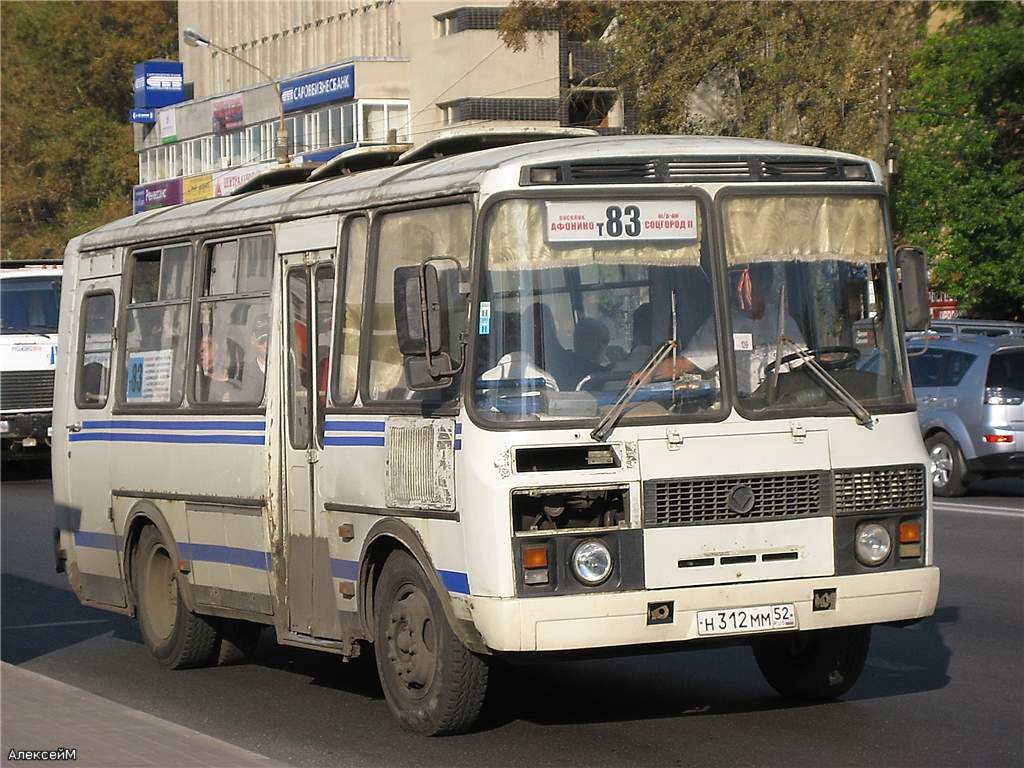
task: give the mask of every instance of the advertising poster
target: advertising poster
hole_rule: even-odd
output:
[[[172,109],[161,110],[158,114],[158,119],[160,132],[161,142],[165,144],[174,143],[176,140],[176,110]]]
[[[242,167],[228,170],[213,175],[214,192],[215,196],[220,197],[230,195],[240,186],[254,177],[267,170],[276,167],[276,163],[266,163],[258,165]]]
[[[133,204],[134,212],[138,213],[156,208],[179,204],[183,202],[182,191],[182,178],[176,178],[142,185],[138,185],[133,188]]]
[[[183,196],[184,202],[193,202],[208,199],[214,197],[214,191],[213,178],[212,174],[206,174],[200,176],[188,177],[183,180]]]
[[[234,96],[218,100],[213,103],[213,112],[212,127],[214,135],[222,135],[231,131],[240,129],[244,126],[243,103],[241,96]]]
[[[156,350],[130,353],[128,357],[126,395],[127,401],[135,403],[152,403],[169,402],[171,398],[171,385],[173,361],[173,350],[169,349]]]

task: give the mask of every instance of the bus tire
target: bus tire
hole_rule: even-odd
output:
[[[262,629],[260,624],[243,620],[225,618],[220,620],[217,636],[216,663],[219,667],[244,663],[253,655],[258,645]]]
[[[217,640],[216,628],[208,618],[192,613],[186,606],[178,585],[176,562],[154,526],[147,526],[140,534],[133,559],[133,583],[136,595],[139,624],[143,639],[152,654],[162,665],[174,669],[204,666],[212,660]]]
[[[846,693],[856,682],[865,666],[870,642],[870,625],[797,632],[759,638],[752,643],[755,658],[767,682],[783,697],[801,701],[821,701],[834,699]]]
[[[397,550],[388,557],[376,588],[374,600],[375,652],[379,676],[388,706],[403,727],[424,735],[442,735],[463,732],[474,724],[483,705],[488,679],[488,663],[464,647],[450,628],[438,597],[416,560],[403,550]]]

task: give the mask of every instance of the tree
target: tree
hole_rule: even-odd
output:
[[[41,2],[0,2],[0,63],[2,82],[3,143],[0,152],[3,182],[0,192],[3,230],[3,259],[59,258],[69,237],[131,212],[130,189],[138,174],[131,127],[126,118],[132,103],[132,66],[143,59],[176,56],[177,44],[176,4],[172,2]]]
[[[1024,31],[1024,7],[1017,3],[963,5],[962,16],[931,36],[915,56],[908,89],[899,102],[896,130],[902,171],[893,194],[897,227],[904,239],[926,247],[930,254],[932,286],[958,300],[962,309],[982,317],[1024,320]]]
[[[543,17],[554,15],[571,34],[587,37],[608,52],[610,65],[602,80],[605,85],[622,85],[634,95],[641,132],[724,134],[773,139],[873,155],[880,160],[884,150],[878,138],[879,69],[888,53],[895,53],[893,83],[898,87],[906,67],[904,54],[917,39],[926,8],[922,3],[690,2],[559,3],[561,2],[516,2],[502,18],[500,33],[507,44],[519,50],[530,44],[529,30],[538,28]],[[695,109],[695,101],[705,95],[715,109]]]

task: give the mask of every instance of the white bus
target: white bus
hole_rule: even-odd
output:
[[[60,260],[5,260],[0,265],[0,459],[5,462],[18,459],[46,458],[50,444],[55,370],[58,346],[57,338],[62,276]]]
[[[585,651],[626,654],[653,647],[675,650],[708,641],[749,644],[770,685],[787,697],[827,700],[847,692],[864,666],[872,624],[908,624],[935,611],[940,573],[933,563],[931,493],[907,370],[903,331],[927,324],[922,252],[893,248],[881,169],[860,156],[760,141],[696,137],[551,137],[497,134],[444,138],[407,152],[365,150],[289,185],[309,170],[284,169],[239,195],[142,213],[77,237],[67,247],[57,375],[53,471],[58,516],[57,558],[82,602],[138,617],[148,649],[169,668],[224,662],[245,654],[262,625],[272,625],[278,642],[351,657],[373,649],[389,708],[406,727],[429,735],[466,730],[479,714],[491,663],[503,657]]]

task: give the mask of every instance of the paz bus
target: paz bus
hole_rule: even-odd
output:
[[[834,699],[852,687],[865,663],[872,624],[905,625],[933,614],[940,581],[933,559],[931,494],[902,335],[928,324],[924,253],[894,246],[881,169],[861,156],[761,141],[700,137],[601,137],[582,131],[497,131],[445,136],[418,147],[385,146],[348,153],[319,168],[278,168],[231,196],[151,211],[110,223],[70,242],[65,256],[53,454],[57,560],[82,602],[137,617],[148,650],[168,668],[223,663],[244,657],[266,625],[281,643],[349,657],[373,653],[389,709],[404,726],[426,735],[465,731],[479,715],[491,666],[505,659],[580,653],[622,654],[726,642],[749,645],[766,680],[786,698]]]

